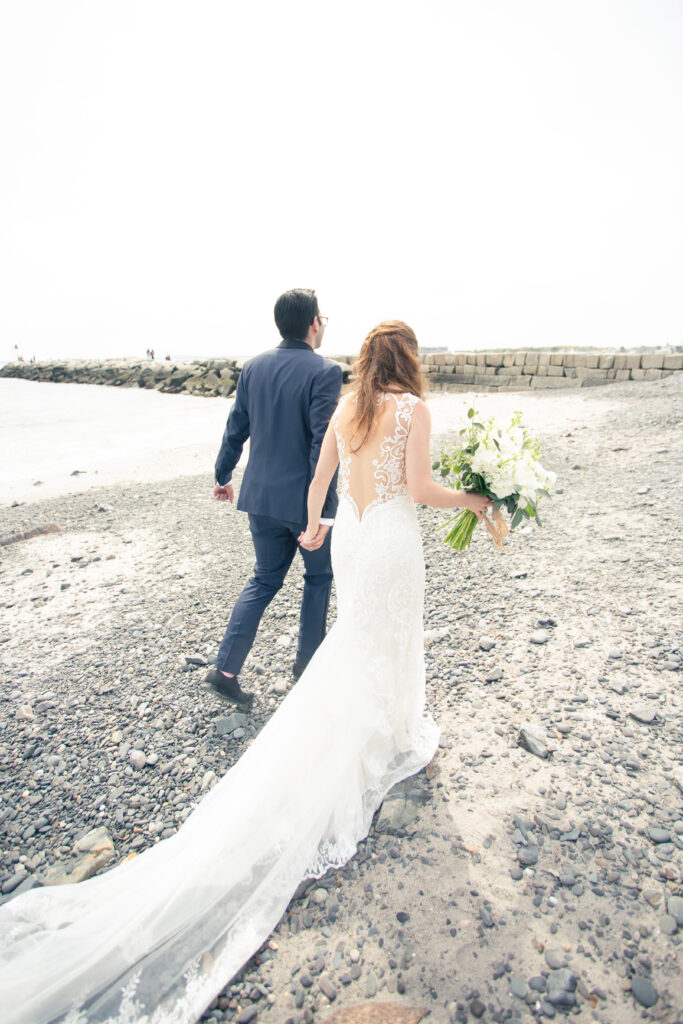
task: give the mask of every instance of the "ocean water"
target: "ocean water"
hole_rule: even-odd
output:
[[[132,481],[165,479],[191,473],[211,473],[232,401],[224,398],[202,398],[183,395],[166,395],[153,391],[64,383],[34,382],[0,377],[0,504],[34,500],[93,487]]]

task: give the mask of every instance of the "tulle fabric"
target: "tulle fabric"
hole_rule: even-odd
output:
[[[375,812],[390,787],[429,763],[438,745],[438,728],[424,712],[423,603],[424,571],[421,544],[413,501],[399,492],[367,510],[360,521],[350,496],[343,494],[333,532],[332,556],[338,596],[338,619],[301,678],[237,764],[211,789],[175,835],[106,873],[77,885],[32,890],[0,908],[0,1019],[7,1024],[111,1022],[117,1024],[193,1024],[215,996],[272,932],[301,880],[345,864],[368,831]]]

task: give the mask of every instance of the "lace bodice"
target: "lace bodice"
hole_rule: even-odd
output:
[[[354,511],[359,522],[372,508],[390,501],[397,497],[409,494],[406,478],[405,451],[414,409],[419,400],[416,396],[409,393],[385,393],[379,401],[385,403],[391,402],[395,408],[394,415],[379,416],[385,426],[380,434],[370,438],[357,455],[350,449],[353,432],[349,417],[343,414],[349,403],[355,402],[355,396],[347,395],[340,403],[333,417],[333,422],[339,457],[339,491],[341,496],[346,497]],[[361,492],[365,494],[366,501],[358,500]]]

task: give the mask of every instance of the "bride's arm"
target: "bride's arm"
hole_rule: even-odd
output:
[[[308,511],[307,529],[299,538],[299,542],[304,545],[310,544],[318,533],[320,517],[329,486],[339,462],[336,438],[333,426],[330,421],[323,440],[314,476],[309,486],[307,503]]]
[[[430,448],[431,416],[426,405],[421,400],[416,406],[413,413],[410,430],[406,444],[406,475],[408,487],[413,499],[417,502],[439,508],[450,508],[461,507],[469,509],[480,517],[484,510],[491,505],[491,501],[477,494],[454,490],[440,485],[433,480],[431,474]]]

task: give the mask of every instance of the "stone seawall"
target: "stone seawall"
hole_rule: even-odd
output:
[[[428,380],[431,391],[513,391],[542,388],[592,387],[625,380],[655,380],[683,370],[683,353],[666,351],[636,352],[561,351],[518,350],[421,354],[421,367]],[[7,364],[0,369],[0,376],[42,381],[83,383],[155,389],[164,392],[209,396],[231,396],[236,387],[244,360],[209,359],[185,362],[114,360],[69,360],[49,362]],[[332,357],[342,368],[345,384],[351,379],[351,366],[357,356],[344,355]]]
[[[564,388],[600,386],[614,381],[658,379],[683,370],[683,353],[656,351],[643,353],[586,351],[582,352],[566,352],[529,350],[444,353],[428,353],[421,358],[422,370],[428,377],[431,390],[524,390],[528,388]]]

